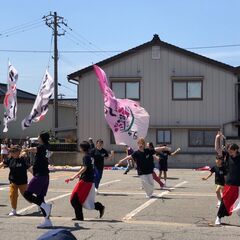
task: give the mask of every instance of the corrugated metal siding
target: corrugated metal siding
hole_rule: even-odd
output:
[[[176,125],[177,123],[181,125],[218,125],[235,120],[235,106],[234,85],[237,81],[237,77],[233,74],[219,68],[196,60],[175,52],[161,48],[161,58],[158,60],[152,60],[151,48],[149,48],[110,64],[104,66],[104,70],[109,77],[141,77],[141,98],[140,103],[149,113],[151,117],[150,122],[151,125]],[[96,78],[93,72],[84,75],[79,82],[79,137],[81,140],[86,139],[90,136],[96,139],[100,137],[104,139],[106,148],[110,148],[109,143],[109,130],[106,124],[103,113],[103,101]],[[204,76],[203,83],[203,101],[172,101],[172,83],[171,76]],[[187,130],[174,130],[172,136],[175,145],[179,146],[180,143],[186,146],[185,141],[188,141]],[[237,128],[227,128],[228,134],[232,135],[236,134]],[[156,135],[149,133],[150,141],[155,141]]]

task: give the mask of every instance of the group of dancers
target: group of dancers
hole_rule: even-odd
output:
[[[47,193],[49,185],[49,162],[48,160],[50,155],[49,150],[49,135],[46,131],[39,134],[38,140],[39,144],[35,147],[21,147],[18,145],[12,145],[8,150],[8,155],[0,164],[0,168],[7,167],[10,169],[9,174],[9,182],[10,180],[9,192],[10,200],[12,209],[8,216],[17,216],[17,211],[18,190],[28,202],[38,205],[44,217],[44,222],[37,226],[40,228],[52,227],[52,222],[50,217],[52,205],[45,202],[45,197]],[[95,197],[98,192],[99,185],[103,174],[104,165],[104,161],[114,157],[114,151],[109,154],[107,150],[103,148],[103,139],[96,140],[96,147],[91,139],[80,143],[80,149],[83,154],[82,164],[79,171],[71,177],[65,180],[66,183],[74,180],[79,179],[73,190],[70,198],[70,202],[74,210],[75,214],[73,220],[84,221],[83,208],[94,210],[98,210],[100,219],[103,215],[106,207],[100,202],[95,202]],[[147,197],[152,197],[153,191],[153,178],[163,187],[164,185],[161,180],[162,170],[164,173],[165,186],[166,184],[167,156],[176,154],[180,149],[170,154],[170,148],[166,146],[156,147],[154,148],[152,143],[146,145],[145,140],[141,137],[138,141],[138,150],[134,151],[128,147],[128,156],[119,161],[118,165],[127,160],[134,162],[138,174],[142,181],[142,187],[145,191]],[[161,162],[161,168],[159,177],[154,171],[154,159]],[[30,153],[36,154],[34,160],[30,164],[29,157]],[[33,176],[28,184],[28,170]]]
[[[39,144],[35,147],[26,147],[22,148],[18,145],[12,145],[9,149],[8,157],[4,158],[0,164],[0,168],[5,167],[10,168],[9,177],[10,184],[9,189],[9,193],[12,209],[8,216],[13,216],[17,215],[17,208],[18,190],[28,202],[38,205],[44,217],[44,222],[37,227],[44,228],[53,226],[50,217],[52,205],[45,202],[45,197],[47,193],[49,184],[49,135],[46,131],[39,134],[38,140]],[[70,197],[70,201],[75,213],[73,220],[84,221],[83,209],[98,210],[100,219],[104,215],[105,207],[102,203],[94,201],[103,174],[104,164],[104,160],[114,158],[114,151],[109,154],[107,150],[103,148],[103,139],[96,140],[96,147],[91,139],[80,143],[80,149],[83,154],[82,164],[79,171],[69,178],[65,180],[67,183],[76,179],[79,180],[75,186]],[[215,173],[216,192],[218,200],[217,207],[219,207],[215,223],[217,225],[221,225],[221,219],[225,216],[229,216],[235,211],[240,215],[240,156],[238,144],[231,144],[226,147],[222,147],[220,142],[224,137],[220,131],[216,137],[215,147],[218,154],[216,158],[216,166],[212,167],[209,175],[202,180],[206,180]],[[126,150],[127,156],[119,161],[115,166],[119,166],[127,161],[128,165],[127,170],[123,173],[127,174],[133,166],[135,166],[147,198],[152,198],[154,189],[154,179],[162,187],[166,186],[168,166],[167,162],[168,156],[172,156],[179,152],[180,148],[173,152],[168,146],[154,147],[152,143],[146,143],[144,138],[139,138],[137,142],[138,148],[135,152],[126,145]],[[159,161],[159,176],[154,172],[154,160]],[[30,163],[29,157],[30,152],[35,154],[34,162]],[[27,171],[31,172],[33,176],[28,184]],[[163,174],[164,182],[162,182],[162,172]]]

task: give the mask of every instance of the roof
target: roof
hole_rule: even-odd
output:
[[[36,96],[36,95],[33,94],[19,89],[17,89],[17,98],[27,100],[35,100]],[[7,84],[0,83],[0,98],[5,96],[5,94],[7,91]]]
[[[173,45],[168,43],[161,40],[157,34],[155,34],[152,40],[136,47],[109,58],[106,59],[97,63],[96,64],[101,67],[114,61],[122,58],[128,56],[148,47],[155,46],[157,45],[166,48],[193,58],[206,63],[216,66],[234,73],[235,74],[240,73],[240,67],[236,67],[214,60],[198,54],[179,47]],[[78,81],[78,77],[80,77],[84,74],[94,69],[92,65],[72,73],[67,76],[68,78],[73,80]]]

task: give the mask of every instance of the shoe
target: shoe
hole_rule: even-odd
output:
[[[51,214],[52,204],[49,204],[43,203],[39,206],[42,208],[44,209],[42,210],[44,210],[46,214],[46,218],[49,218],[50,214]]]
[[[105,206],[102,205],[101,209],[99,210],[100,214],[100,216],[98,217],[102,218],[104,214],[105,210]]]
[[[153,195],[148,196],[147,194],[146,197],[148,199],[154,198],[153,197]]]
[[[50,219],[46,218],[45,218],[43,223],[37,226],[37,228],[48,228],[53,226],[53,225]]]
[[[218,216],[215,221],[215,225],[221,225],[221,220]]]
[[[72,221],[84,221],[84,219],[82,218],[72,218]]]
[[[128,173],[126,172],[123,173],[124,175]]]
[[[7,215],[12,216],[16,216],[17,214],[16,209],[14,209]]]

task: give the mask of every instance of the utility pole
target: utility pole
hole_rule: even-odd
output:
[[[55,136],[57,135],[58,123],[58,36],[66,35],[65,34],[66,31],[60,26],[62,25],[67,26],[67,24],[64,19],[63,17],[57,15],[57,12],[52,13],[51,11],[50,14],[46,16],[43,17],[47,26],[51,28],[53,30],[54,42],[54,88],[54,120]],[[60,33],[59,28],[61,28],[61,32]]]

